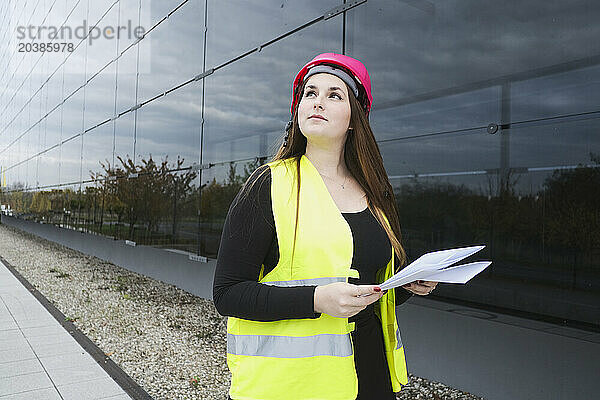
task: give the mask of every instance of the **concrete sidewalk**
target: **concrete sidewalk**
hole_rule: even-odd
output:
[[[123,400],[131,398],[72,336],[65,329],[36,298],[11,272],[4,264],[0,261],[0,400],[35,399],[51,400],[58,399],[69,400],[100,399]]]

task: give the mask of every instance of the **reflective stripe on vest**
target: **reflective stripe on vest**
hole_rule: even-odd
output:
[[[256,335],[235,335],[227,333],[227,353],[232,354],[246,356],[257,356],[283,358],[296,358],[320,356],[327,356],[346,357],[351,356],[353,352],[350,334],[321,334],[303,337]]]
[[[323,277],[321,278],[306,279],[294,280],[280,281],[264,282],[260,282],[264,284],[283,287],[302,286],[313,286],[326,285],[331,283],[340,282],[346,282],[346,277]]]
[[[397,341],[395,349],[399,349],[403,346],[402,343],[400,335],[399,327],[398,329],[397,327],[396,332],[396,341]]]

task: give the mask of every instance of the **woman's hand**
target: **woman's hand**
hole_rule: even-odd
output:
[[[438,282],[426,281],[418,280],[408,284],[402,285],[403,288],[415,294],[420,295],[427,295],[431,293],[435,288]]]
[[[336,317],[345,318],[353,316],[364,309],[370,304],[380,299],[384,295],[380,288],[374,285],[355,285],[344,282],[337,282],[328,285],[316,286],[314,294],[314,311],[327,314]]]

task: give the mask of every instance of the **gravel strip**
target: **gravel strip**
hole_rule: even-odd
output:
[[[5,225],[0,225],[0,254],[68,318],[74,319],[74,324],[155,399],[226,399],[231,377],[226,365],[226,319],[218,314],[211,301],[197,297],[176,287],[125,269]],[[411,375],[411,382],[402,391],[397,399],[458,399],[473,400],[482,398],[450,388],[444,385]]]

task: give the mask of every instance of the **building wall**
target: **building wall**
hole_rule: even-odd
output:
[[[288,121],[292,78],[301,66],[318,53],[333,51],[362,59],[370,73],[374,97],[370,121],[396,196],[405,248],[411,260],[428,251],[474,244],[487,245],[475,258],[493,260],[493,265],[466,285],[440,285],[432,297],[449,304],[456,303],[595,332],[600,331],[600,137],[595,126],[600,114],[600,5],[592,0],[544,2],[452,1],[337,1],[92,0],[7,1],[0,4],[0,131],[1,203],[22,220],[38,221],[153,248],[180,251],[183,261],[191,255],[216,259],[223,224],[231,202],[250,173],[273,155],[282,142],[284,125]],[[53,51],[33,51],[50,42]],[[48,36],[53,28],[61,33],[56,39]]]
[[[553,324],[441,301],[427,297],[415,296],[395,309],[404,346],[409,373],[436,381],[491,400],[516,399],[538,400],[589,399],[596,397],[597,361],[600,357],[600,333],[560,326]],[[212,280],[216,263],[214,259],[208,259],[206,263],[191,260],[184,254],[146,246],[131,246],[122,241],[100,237],[96,235],[34,222],[15,217],[2,216],[2,223],[111,262],[130,270],[173,284],[189,292],[208,299],[212,298]]]

